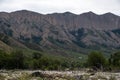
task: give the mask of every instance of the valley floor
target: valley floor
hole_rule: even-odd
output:
[[[49,71],[33,70],[8,70],[10,71],[4,70],[0,70],[0,80],[120,80],[120,72],[115,73],[111,72],[94,72],[78,71]]]

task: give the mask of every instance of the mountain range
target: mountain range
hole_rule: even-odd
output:
[[[9,13],[5,12],[0,12],[0,49],[6,49],[6,46],[8,51],[14,48],[15,47],[27,49],[27,48],[40,51],[45,51],[52,52],[50,51],[62,53],[61,51],[65,51],[65,50],[77,52],[85,53],[88,51],[94,50],[98,50],[106,52],[120,49],[120,16],[115,15],[111,13],[107,13],[100,15],[98,15],[92,12],[89,12],[77,15],[70,12],[61,13],[45,14],[41,14],[39,13],[26,10],[22,10],[13,12]]]

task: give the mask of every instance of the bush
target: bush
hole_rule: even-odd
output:
[[[113,67],[117,69],[117,68],[120,69],[120,52],[117,52],[113,54],[112,53],[109,59],[109,63],[112,68],[113,68]]]
[[[24,61],[25,57],[23,51],[14,51],[16,52],[12,52],[11,55],[11,60],[12,66],[13,68],[22,69],[24,68]]]
[[[6,68],[7,64],[7,60],[9,56],[8,57],[8,53],[7,55],[3,50],[0,50],[0,70],[2,68]]]
[[[98,69],[103,69],[101,68],[105,67],[106,63],[106,59],[105,58],[101,52],[94,51],[92,52],[88,55],[88,59],[87,62],[88,66],[92,67],[96,67]]]

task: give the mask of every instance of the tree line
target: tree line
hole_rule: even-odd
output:
[[[47,56],[45,56],[42,54],[38,52],[33,52],[31,56],[29,56],[25,55],[25,54],[24,52],[20,50],[17,51],[13,51],[13,52],[9,54],[4,52],[5,51],[0,50],[0,69],[34,69],[49,70],[64,70],[68,68],[71,69],[73,69],[77,67],[80,67],[81,65],[78,61],[74,61],[74,62],[66,60],[67,59],[57,59],[51,58]]]
[[[2,50],[0,50],[0,69],[33,69],[50,70],[63,70],[68,69],[72,70],[73,69],[77,69],[86,67],[91,68],[102,70],[120,70],[120,52],[117,52],[113,54],[111,54],[109,58],[107,58],[100,52],[94,51],[88,54],[88,57],[86,61],[84,62],[86,63],[82,63],[79,61],[71,61],[68,59],[69,60],[63,59],[57,59],[51,58],[47,56],[45,56],[42,54],[38,52],[33,52],[31,56],[26,56],[24,52],[20,50],[16,51],[14,51],[10,53],[9,54],[5,52]]]

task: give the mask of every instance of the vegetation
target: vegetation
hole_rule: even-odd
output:
[[[14,51],[10,53],[7,53],[2,50],[0,50],[0,69],[33,69],[50,70],[62,70],[69,69],[69,70],[82,68],[85,67],[90,67],[96,69],[103,70],[107,69],[114,70],[119,70],[120,68],[120,52],[117,52],[113,54],[112,53],[108,60],[101,52],[94,51],[89,54],[88,53],[88,57],[86,61],[87,62],[82,63],[80,60],[82,59],[78,60],[80,61],[76,60],[72,60],[68,58],[69,59],[63,58],[55,58],[44,55],[38,52],[33,52],[32,55],[26,55],[26,53],[20,50]]]
[[[77,67],[77,68],[81,66],[79,62],[77,61],[71,61],[64,59],[60,59],[54,58],[47,56],[44,55],[38,52],[33,52],[31,56],[26,55],[23,51],[20,50],[14,51],[9,54],[5,52],[2,50],[0,50],[0,69],[35,69],[50,70],[65,70],[66,68],[73,69]]]
[[[101,52],[94,51],[92,52],[88,55],[88,60],[87,61],[89,66],[92,67],[99,69],[103,69],[103,66],[104,68],[106,64],[106,60],[104,56]]]
[[[112,69],[115,69],[120,70],[120,52],[117,52],[113,54],[112,53],[109,59],[109,64]]]
[[[91,52],[88,56],[87,63],[88,67],[91,67],[95,69],[106,70],[110,70],[108,71],[114,70],[112,71],[116,70],[116,71],[120,70],[120,52],[118,52],[111,54],[109,58],[107,58],[100,52],[95,51]]]

